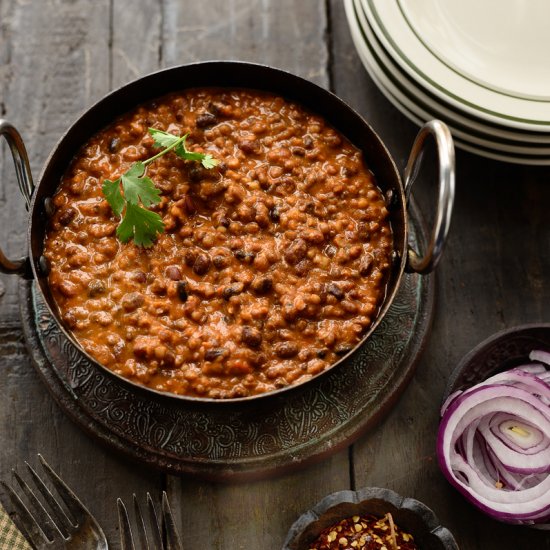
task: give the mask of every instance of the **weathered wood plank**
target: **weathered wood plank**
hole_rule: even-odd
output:
[[[37,177],[45,158],[63,132],[80,112],[110,89],[109,70],[111,55],[109,46],[110,24],[110,1],[106,0],[90,3],[84,0],[69,1],[61,0],[18,1],[0,3],[2,56],[2,75],[0,104],[5,105],[6,117],[20,129],[27,144],[34,173]],[[118,537],[116,517],[116,497],[120,496],[130,503],[133,491],[144,501],[146,490],[159,495],[163,480],[161,475],[131,463],[100,447],[69,421],[53,401],[34,372],[24,351],[19,330],[5,328],[0,329],[0,369],[4,374],[0,383],[2,395],[7,396],[0,406],[0,435],[2,442],[0,477],[8,480],[10,468],[21,465],[24,459],[36,464],[35,456],[39,451],[63,477],[95,514],[116,548]],[[12,175],[11,161],[6,158],[2,165],[2,214],[9,222],[0,225],[0,241],[10,254],[17,255],[23,251],[26,214]],[[7,291],[0,303],[0,318],[18,324],[17,281],[5,279]]]
[[[289,528],[298,517],[326,495],[349,487],[348,451],[345,450],[323,462],[294,473],[275,478],[255,482],[226,485],[206,482],[186,477],[181,479],[168,477],[168,490],[180,513],[181,532],[184,548],[202,547],[214,550],[263,548],[271,550],[280,550]]]
[[[5,45],[2,73],[8,76],[4,82],[0,102],[4,104],[5,117],[18,127],[26,143],[34,176],[38,177],[46,157],[64,131],[82,110],[106,91],[108,84],[109,48],[109,0],[101,0],[91,4],[83,0],[73,2],[50,0],[44,1],[25,0],[18,2],[9,2],[2,7],[2,40]],[[9,213],[10,223],[0,225],[0,242],[9,255],[20,257],[25,249],[26,212],[14,179],[11,159],[5,158],[2,168],[1,181],[3,197],[2,212]],[[17,314],[16,278],[3,278],[7,290],[1,302],[1,319],[15,318]]]
[[[324,86],[328,86],[328,51],[325,45],[327,22],[324,2],[320,0],[244,0],[197,2],[183,2],[176,0],[165,0],[163,64],[167,66],[210,59],[235,59],[272,65],[296,73]]]
[[[113,0],[112,27],[112,64],[111,87],[114,88],[160,68],[162,49],[163,2],[159,1],[139,0],[131,2],[131,7],[126,0]]]
[[[10,36],[11,15],[13,11],[13,2],[0,2],[0,118],[6,118],[7,114],[6,97],[7,89],[13,74],[13,68],[10,62],[11,57]],[[16,188],[15,177],[11,163],[11,156],[4,139],[0,145],[0,210],[4,216],[15,203],[17,212],[21,218],[22,201],[19,192],[13,194],[17,196],[8,206],[7,201],[7,190]],[[10,314],[15,310],[14,303],[14,295],[16,288],[14,278],[0,274],[0,303],[3,307],[0,313],[1,318],[8,319]],[[0,248],[9,255],[9,248],[7,240],[7,225],[2,223],[4,230],[0,238]],[[22,249],[15,251],[16,257],[22,256]],[[22,234],[22,227],[18,229]]]
[[[451,236],[446,260],[441,267],[442,290],[436,330],[426,358],[426,364],[437,368],[431,371],[444,378],[467,351],[492,333],[504,328],[526,323],[548,321],[541,305],[549,302],[549,289],[540,283],[550,276],[550,260],[546,254],[540,254],[550,243],[550,230],[540,222],[546,217],[544,203],[550,199],[550,189],[548,185],[549,169],[535,169],[509,166],[459,154],[459,160],[463,160],[461,173],[457,183],[459,191],[455,212],[454,227],[458,228]],[[432,475],[437,492],[432,493],[433,505],[440,511],[440,516],[463,537],[463,545],[473,549],[498,548],[513,548],[528,544],[538,548],[550,548],[550,540],[539,532],[504,526],[491,522],[468,506],[455,492],[450,490],[438,472]],[[425,377],[425,388],[430,388],[429,377]],[[432,423],[435,429],[437,414]]]
[[[550,288],[542,283],[550,277],[550,256],[539,251],[547,250],[550,243],[550,230],[544,222],[546,205],[550,199],[549,169],[512,166],[457,152],[457,194],[450,236],[443,259],[437,270],[437,309],[432,335],[414,378],[398,405],[384,423],[353,446],[353,460],[357,486],[382,486],[391,488],[402,494],[419,498],[435,510],[443,523],[453,531],[461,547],[476,550],[528,547],[550,548],[550,540],[541,532],[493,523],[474,510],[447,484],[437,466],[434,452],[441,400],[449,374],[462,356],[481,340],[497,330],[517,324],[547,320],[543,310],[550,298]],[[335,91],[364,115],[379,133],[395,156],[398,166],[404,167],[416,128],[385,99],[363,69],[350,37],[341,1],[331,0],[334,58],[339,61],[333,65]],[[421,178],[415,194],[425,208],[434,204],[435,189],[428,178]]]

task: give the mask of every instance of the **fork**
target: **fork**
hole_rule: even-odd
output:
[[[147,492],[147,501],[150,529],[150,537],[148,538],[144,520],[141,511],[138,500],[134,493],[133,497],[134,513],[136,521],[137,539],[139,543],[141,550],[183,550],[183,548],[173,518],[166,492],[162,492],[162,520],[166,537],[165,543],[163,542],[161,526],[150,494]],[[119,498],[117,502],[122,550],[138,550],[135,544],[127,510],[122,500]]]
[[[88,510],[70,489],[39,454],[38,456],[45,473],[69,512],[68,516],[58,501],[33,468],[25,462],[31,477],[47,505],[49,512],[28,485],[14,469],[13,474],[30,505],[26,505],[16,491],[5,482],[0,481],[5,493],[9,498],[26,538],[36,550],[108,550],[108,544],[104,533],[97,522]]]

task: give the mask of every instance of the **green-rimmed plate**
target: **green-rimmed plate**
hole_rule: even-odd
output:
[[[408,23],[423,44],[444,63],[463,76],[483,86],[503,94],[519,98],[550,101],[550,65],[547,60],[550,49],[550,34],[548,30],[550,19],[550,3],[546,0],[466,0],[397,0]]]
[[[390,61],[369,27],[361,8],[361,0],[355,0],[355,6],[352,0],[347,0],[345,5],[353,41],[364,66],[377,86],[390,102],[408,118],[419,125],[430,119],[440,118],[448,124],[452,132],[457,147],[476,154],[497,160],[522,164],[543,165],[550,165],[550,149],[546,143],[528,144],[508,138],[503,139],[468,127],[467,119],[463,124],[458,123],[445,112],[419,100],[417,90],[413,90],[414,84],[405,80],[406,76],[399,72],[399,68],[389,66]]]
[[[486,138],[490,142],[507,144],[531,148],[535,150],[522,151],[518,150],[514,152],[530,154],[542,153],[541,148],[547,148],[550,152],[550,133],[532,132],[523,130],[509,129],[501,125],[479,120],[454,109],[449,105],[417,85],[393,60],[375,35],[364,10],[362,0],[355,0],[356,14],[363,37],[362,43],[358,47],[370,49],[379,61],[379,65],[400,90],[414,101],[424,107],[429,112],[458,128],[463,128],[471,134]]]
[[[433,54],[419,38],[402,11],[398,0],[362,0],[364,10],[375,34],[391,57],[418,85],[454,107],[470,116],[504,125],[508,127],[532,131],[550,132],[550,101],[521,98],[498,92],[464,76]]]

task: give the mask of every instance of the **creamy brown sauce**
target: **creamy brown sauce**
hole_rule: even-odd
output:
[[[45,241],[45,254],[51,264],[49,283],[64,321],[84,348],[105,366],[127,378],[161,391],[209,398],[232,398],[258,394],[307,380],[327,368],[358,343],[374,319],[384,297],[393,244],[385,201],[359,150],[320,118],[294,103],[266,93],[242,90],[200,89],[173,94],[136,109],[90,139],[81,150],[63,178],[54,199],[55,209]],[[221,164],[208,171],[195,162],[184,161],[169,153],[149,166],[148,174],[162,191],[162,202],[154,209],[162,215],[166,230],[150,249],[120,243],[115,234],[118,221],[101,193],[103,179],[116,179],[137,160],[145,160],[158,152],[148,131],[149,126],[179,135],[189,132],[188,149],[211,153]]]

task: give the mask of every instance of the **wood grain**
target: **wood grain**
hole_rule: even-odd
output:
[[[163,2],[146,0],[139,0],[133,1],[131,11],[126,0],[113,0],[112,5],[111,37],[112,43],[112,65],[110,87],[114,88],[160,68],[163,45],[162,37],[163,25]]]
[[[168,479],[168,488],[172,501],[176,502],[181,514],[180,521],[184,548],[202,547],[223,550],[227,548],[247,550],[253,548],[280,550],[289,527],[304,512],[326,495],[349,486],[348,452],[343,451],[325,461],[294,473],[256,482],[226,485],[203,482],[186,477],[180,479],[172,477]]]
[[[45,0],[40,2],[26,0],[2,5],[3,20],[8,27],[2,35],[6,52],[2,72],[9,76],[3,83],[2,98],[6,118],[14,124],[22,134],[28,149],[33,175],[37,179],[46,158],[61,135],[83,109],[108,90],[108,71],[96,69],[109,66],[109,0],[101,0],[92,3],[82,0],[69,2],[65,1]],[[25,252],[26,211],[14,180],[12,164],[5,159],[1,175],[2,195],[5,199],[1,211],[10,213],[9,222],[0,226],[0,242],[10,256],[19,257]],[[2,277],[7,289],[2,301],[1,319],[17,318],[16,278]]]
[[[163,32],[164,39],[163,64],[167,66],[211,59],[232,59],[267,64],[293,72],[326,87],[328,86],[328,50],[326,46],[327,21],[325,3],[319,0],[244,0],[197,2],[182,2],[178,0],[165,0]]]
[[[51,1],[1,2],[2,26],[2,75],[10,75],[0,85],[7,118],[19,128],[27,144],[35,179],[49,153],[63,132],[84,109],[109,90],[109,67],[111,56],[109,45],[110,12],[109,1]],[[118,540],[118,527],[115,521],[117,495],[129,501],[132,493],[137,492],[143,498],[147,490],[158,496],[162,485],[162,476],[123,460],[98,446],[72,424],[53,401],[34,372],[24,351],[18,324],[17,279],[4,277],[7,291],[0,303],[0,318],[9,320],[9,325],[0,327],[0,392],[6,397],[0,405],[2,451],[0,455],[0,479],[10,479],[10,469],[16,466],[21,473],[24,459],[36,465],[36,454],[40,452],[92,510],[112,541]],[[20,255],[25,247],[26,214],[13,177],[11,164],[4,159],[1,172],[2,198],[0,205],[4,222],[0,226],[0,243],[14,256]]]

